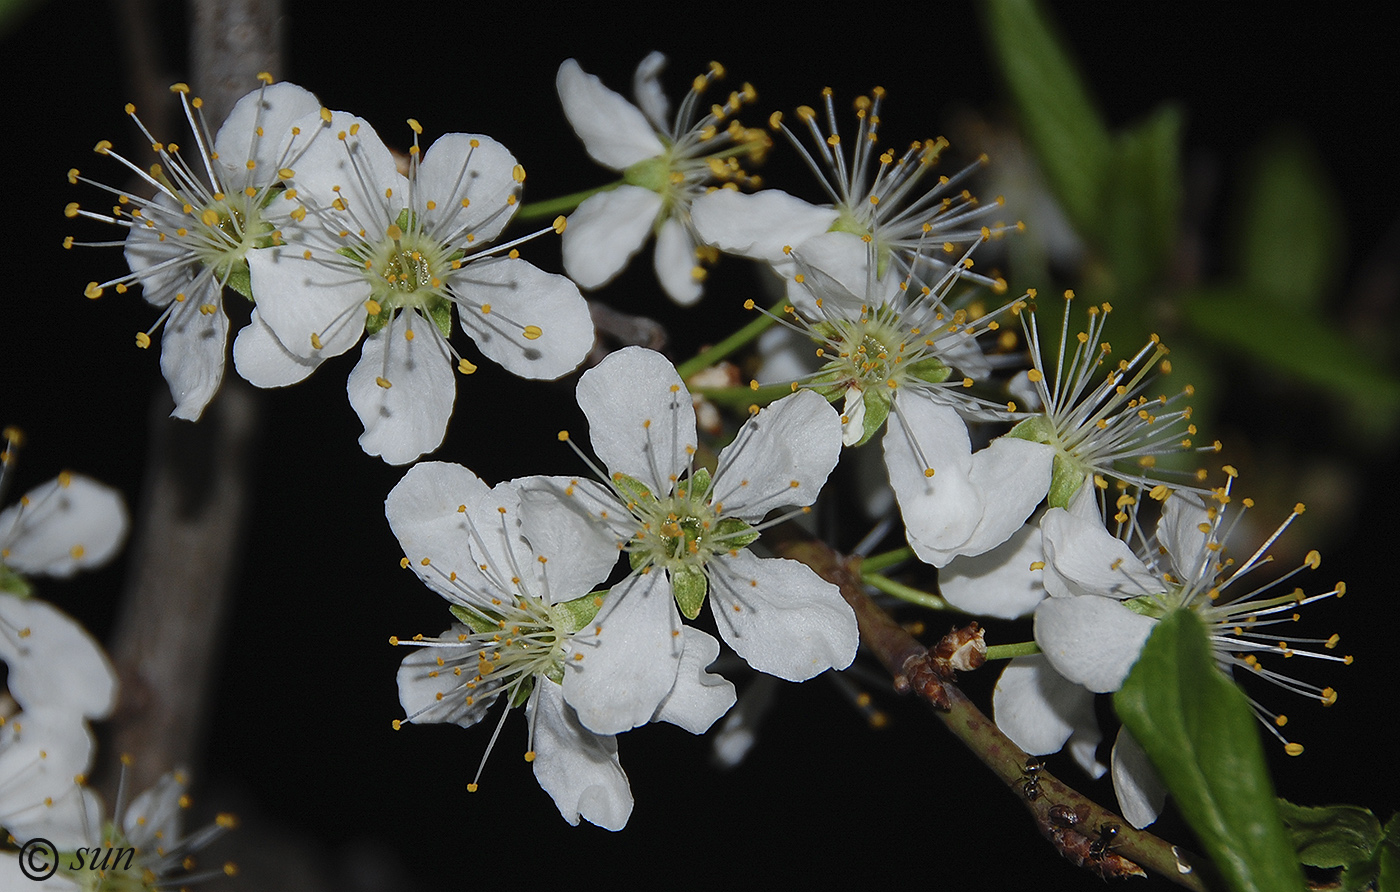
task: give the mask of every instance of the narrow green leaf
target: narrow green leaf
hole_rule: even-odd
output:
[[[1298,860],[1279,816],[1259,739],[1255,718],[1243,694],[1217,668],[1203,625],[1194,614],[1179,609],[1160,620],[1145,646],[1135,666],[1114,698],[1115,708],[1129,730],[1140,743],[1229,888],[1238,892],[1283,892],[1305,888]]]
[[[1016,107],[1023,129],[1052,189],[1076,229],[1083,234],[1099,234],[1101,187],[1113,152],[1109,134],[1066,50],[1037,3],[1032,0],[991,0],[981,7],[985,13],[987,34],[993,54]]]
[[[1400,813],[1396,813],[1385,825],[1383,838],[1378,850],[1378,892],[1400,892]]]
[[[1280,799],[1278,803],[1281,817],[1303,864],[1323,868],[1345,867],[1367,859],[1383,835],[1381,824],[1369,810],[1357,806],[1343,805],[1320,807],[1305,807]]]
[[[1246,286],[1276,302],[1301,311],[1318,306],[1330,288],[1341,259],[1343,240],[1341,212],[1315,148],[1299,133],[1276,133],[1259,147],[1245,179],[1236,228],[1236,264]]]
[[[1101,210],[1102,219],[1101,240],[1103,251],[1119,292],[1132,295],[1151,285],[1168,261],[1176,241],[1181,197],[1180,156],[1181,113],[1175,106],[1163,106],[1144,122],[1118,136],[1112,161],[1106,173]]]
[[[1332,393],[1349,398],[1374,412],[1393,413],[1400,409],[1400,377],[1371,359],[1349,338],[1337,328],[1314,315],[1241,289],[1221,289],[1191,294],[1182,303],[1185,318],[1198,332],[1219,344],[1236,349],[1263,364]]]

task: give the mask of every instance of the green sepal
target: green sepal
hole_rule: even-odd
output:
[[[760,533],[743,520],[731,517],[722,519],[716,524],[713,533],[709,538],[717,544],[729,550],[735,550],[746,547],[759,538]]]
[[[429,304],[427,308],[428,315],[435,325],[444,339],[450,339],[452,332],[452,306],[449,301],[439,298],[434,298]]]
[[[33,587],[28,580],[13,571],[7,566],[0,564],[0,591],[23,598],[32,596]]]
[[[837,367],[837,362],[833,361],[826,366],[806,385],[807,389],[813,390],[829,402],[834,403],[842,399],[850,384],[849,379],[842,370]]]
[[[250,269],[246,260],[242,260],[231,267],[225,285],[251,301],[255,301],[252,290]]]
[[[708,581],[702,569],[689,564],[682,564],[669,571],[673,591],[678,607],[685,618],[693,620],[698,616],[707,593]]]
[[[1053,458],[1051,483],[1047,495],[1047,503],[1050,507],[1068,509],[1070,503],[1081,487],[1088,483],[1089,475],[1085,468],[1077,461],[1067,454],[1057,451]]]
[[[611,484],[625,502],[644,502],[655,498],[645,484],[635,478],[619,473],[614,473],[611,478]]]
[[[1140,596],[1124,600],[1119,603],[1136,614],[1153,618],[1161,618],[1169,612],[1160,599],[1152,596]]]
[[[665,156],[655,156],[635,163],[624,170],[623,179],[626,184],[645,188],[658,193],[664,193],[670,190],[670,165]]]
[[[410,210],[406,208],[401,210],[396,218],[395,223],[403,233],[408,233],[414,229],[415,219]]]
[[[927,357],[903,368],[906,376],[934,384],[942,383],[950,377],[952,371],[950,367],[936,357]]]
[[[384,328],[388,323],[394,311],[393,307],[385,304],[381,304],[381,312],[376,315],[367,315],[365,329],[367,335],[374,335]]]
[[[449,609],[453,616],[476,632],[485,634],[499,631],[499,619],[493,619],[478,611],[463,605],[450,605]]]
[[[1005,436],[1053,446],[1053,426],[1046,415],[1034,415],[1016,424]]]
[[[551,622],[555,629],[561,633],[571,635],[578,632],[592,621],[603,604],[603,600],[610,591],[605,589],[595,591],[575,599],[550,605],[549,610]]]
[[[865,409],[861,439],[854,446],[862,445],[868,441],[883,428],[888,417],[893,395],[888,388],[872,388],[865,389],[862,393],[862,397]]]
[[[711,485],[711,476],[708,470],[702,467],[697,469],[688,479],[677,484],[676,495],[681,499],[691,500],[691,493],[701,496],[709,492]]]
[[[1218,669],[1203,622],[1189,610],[1175,610],[1158,622],[1133,668],[1114,698],[1114,706],[1125,726],[1143,748],[1186,819],[1211,858],[1226,887],[1237,892],[1284,892],[1304,889],[1304,879],[1275,800],[1253,712],[1243,693]]]
[[[526,703],[533,690],[535,679],[533,675],[529,675],[522,678],[520,682],[511,695],[509,703],[509,708],[516,708]],[[560,675],[562,679],[562,671]]]

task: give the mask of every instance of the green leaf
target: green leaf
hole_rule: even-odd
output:
[[[1381,824],[1369,810],[1357,806],[1345,805],[1322,807],[1305,807],[1280,799],[1278,805],[1281,817],[1303,864],[1321,868],[1346,867],[1367,859],[1383,835]]]
[[[1077,230],[1084,234],[1099,233],[1101,189],[1113,152],[1109,134],[1067,52],[1034,0],[991,0],[981,7],[986,15],[986,28],[991,50],[1016,107],[1024,131],[1053,192]]]
[[[1113,701],[1124,724],[1142,746],[1229,888],[1238,892],[1283,892],[1305,888],[1297,858],[1278,813],[1253,714],[1243,694],[1217,668],[1202,622],[1191,612],[1178,609],[1161,620],[1146,643],[1137,662]]]
[[[1269,299],[1265,296],[1237,289],[1223,289],[1197,292],[1187,297],[1182,304],[1186,320],[1203,335],[1222,345],[1233,348],[1263,364],[1332,393],[1344,396],[1373,412],[1394,414],[1400,407],[1400,377],[1373,360],[1339,329],[1313,314]]]
[[[693,620],[698,616],[706,595],[708,583],[702,568],[688,564],[682,564],[669,571],[674,594],[678,607],[685,618]]]
[[[1164,106],[1136,127],[1119,135],[1105,178],[1099,239],[1119,293],[1133,294],[1149,286],[1167,264],[1176,241],[1181,193],[1180,160],[1181,111],[1172,106]]]
[[[1396,814],[1385,824],[1383,840],[1378,850],[1378,892],[1400,892],[1400,814]]]
[[[1245,181],[1236,228],[1236,264],[1247,288],[1291,309],[1304,310],[1318,306],[1332,284],[1343,250],[1342,214],[1315,149],[1300,133],[1275,133],[1259,147]]]

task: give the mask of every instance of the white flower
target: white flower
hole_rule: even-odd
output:
[[[95,747],[93,736],[80,715],[63,710],[39,709],[0,717],[0,825],[9,835],[22,842],[36,836],[42,836],[61,846],[81,844],[81,798],[76,795],[74,780],[89,769]]]
[[[415,465],[386,499],[386,514],[407,555],[405,560],[429,586],[449,600],[459,623],[438,637],[393,642],[422,647],[404,660],[398,676],[401,701],[411,722],[452,722],[466,727],[477,723],[499,698],[507,701],[501,724],[510,708],[525,703],[529,729],[526,758],[565,819],[576,826],[581,817],[613,831],[625,825],[633,804],[630,789],[618,761],[616,738],[587,730],[563,697],[566,666],[590,654],[575,642],[580,629],[592,624],[604,597],[589,592],[607,576],[617,553],[607,562],[579,549],[545,549],[525,538],[519,526],[519,488],[532,480],[513,481],[490,488],[464,467],[432,462]],[[705,670],[720,649],[712,637],[688,628],[677,645],[682,654],[682,669],[659,663],[654,671],[670,673],[670,688],[649,719],[672,722],[697,734],[704,731],[735,702],[733,686]],[[467,789],[475,791],[481,768]]]
[[[69,778],[66,794],[48,810],[47,821],[34,824],[19,840],[41,837],[57,845],[57,872],[44,880],[23,887],[59,892],[87,892],[96,888],[145,892],[184,887],[220,876],[233,876],[238,872],[232,863],[195,873],[193,856],[238,823],[232,814],[219,814],[214,823],[186,835],[182,829],[182,813],[191,803],[186,775],[178,770],[162,776],[153,787],[124,804],[119,793],[118,813],[105,820],[103,803],[97,794]],[[0,855],[0,873],[7,877],[22,875],[13,855]]]
[[[290,83],[273,84],[270,75],[261,74],[262,86],[240,99],[210,145],[199,98],[190,99],[188,86],[178,83],[171,88],[180,98],[199,158],[187,161],[175,143],[160,144],[146,129],[129,103],[127,110],[160,159],[150,170],[115,153],[109,140],[98,142],[96,152],[115,159],[156,191],[153,197],[143,197],[81,177],[77,169],[69,170],[69,180],[98,186],[117,198],[110,215],[81,209],[76,202],[68,205],[66,215],[100,220],[130,229],[123,245],[131,273],[105,282],[90,282],[85,293],[94,299],[110,286],[120,293],[138,282],[147,301],[163,310],[155,325],[136,336],[138,347],[149,347],[151,333],[164,324],[160,363],[176,403],[173,416],[196,421],[219,387],[224,370],[228,324],[221,298],[227,284],[248,295],[247,256],[276,241],[276,232],[264,214],[289,170],[290,122],[320,108],[314,95]],[[64,246],[122,244],[110,242],[76,242],[69,238]]]
[[[304,378],[324,359],[346,352],[368,334],[361,358],[348,381],[350,401],[365,427],[361,448],[395,465],[409,462],[440,445],[456,398],[453,366],[466,375],[476,369],[449,344],[454,306],[459,323],[486,356],[523,378],[554,379],[574,369],[593,345],[593,329],[586,305],[573,283],[518,259],[513,242],[489,246],[513,216],[524,171],[505,148],[485,135],[445,134],[420,158],[416,120],[407,177],[398,172],[392,155],[366,122],[345,113],[325,110],[292,126],[300,141],[298,168],[290,174],[289,201],[276,203],[285,216],[284,244],[254,253],[249,259],[257,305],[252,322],[240,335],[233,351],[240,374],[260,387],[284,386]]]
[[[599,562],[626,551],[633,573],[614,587],[591,627],[575,637],[584,658],[568,665],[563,692],[585,725],[600,733],[616,733],[646,722],[672,687],[673,669],[682,670],[682,615],[696,617],[707,595],[722,638],[755,669],[797,682],[833,667],[844,668],[854,658],[858,637],[854,615],[835,588],[798,561],[758,558],[745,547],[759,536],[758,523],[775,508],[810,506],[840,455],[839,424],[833,410],[817,395],[803,392],[778,401],[751,418],[719,456],[715,474],[694,467],[696,428],[691,399],[673,366],[657,353],[635,347],[616,352],[580,378],[577,398],[589,422],[592,446],[609,473],[598,472],[608,485],[563,478],[525,489],[526,524],[532,541],[591,553]]]
[[[1257,657],[1267,653],[1350,662],[1350,658],[1329,654],[1338,638],[1306,639],[1269,633],[1271,626],[1298,620],[1298,607],[1345,592],[1342,582],[1322,594],[1305,595],[1301,589],[1274,595],[1268,593],[1306,567],[1317,568],[1321,558],[1312,551],[1302,566],[1239,597],[1228,598],[1228,589],[1251,570],[1269,561],[1268,549],[1303,507],[1299,507],[1242,565],[1225,556],[1225,541],[1242,512],[1229,512],[1229,485],[1213,493],[1209,505],[1194,493],[1175,493],[1166,498],[1155,534],[1148,538],[1137,521],[1138,502],[1128,493],[1118,502],[1120,537],[1107,532],[1094,505],[1093,491],[1085,487],[1067,508],[1052,508],[1043,517],[1045,599],[1036,609],[1036,638],[1043,655],[1013,660],[998,685],[995,701],[997,722],[1012,739],[1032,753],[1054,752],[1075,733],[1086,743],[1076,756],[1092,765],[1092,741],[1097,742],[1091,697],[1119,689],[1160,616],[1174,609],[1191,609],[1206,623],[1220,667],[1247,669],[1284,688],[1330,705],[1337,699],[1333,688],[1319,688],[1264,667]],[[1154,820],[1162,802],[1161,788],[1145,758],[1120,734],[1112,762],[1116,788],[1125,817],[1139,828]],[[1288,720],[1249,698],[1257,716],[1292,756],[1303,752],[1300,744],[1288,742],[1279,730]],[[1299,644],[1322,645],[1323,652],[1299,648]]]
[[[1190,422],[1192,407],[1178,405],[1195,392],[1189,385],[1173,396],[1146,397],[1154,365],[1164,373],[1171,371],[1166,349],[1155,334],[1131,359],[1121,360],[1099,383],[1093,382],[1112,349],[1101,337],[1111,305],[1089,306],[1087,330],[1070,335],[1070,314],[1073,292],[1066,292],[1062,326],[1052,374],[1033,311],[1018,310],[1034,366],[1022,380],[1032,389],[1039,414],[1021,421],[1009,435],[1051,445],[1055,450],[1055,470],[1048,494],[1049,506],[1064,508],[1086,481],[1104,490],[1112,478],[1146,490],[1162,487],[1157,493],[1165,494],[1165,478],[1177,489],[1204,493],[1209,490],[1186,481],[1206,479],[1204,468],[1192,474],[1157,465],[1165,455],[1220,450],[1219,442],[1200,448],[1192,444],[1198,429]],[[1071,339],[1075,345],[1067,357]]]
[[[891,415],[883,446],[891,483],[900,505],[909,544],[920,559],[941,569],[956,557],[981,555],[1004,543],[1020,530],[1048,489],[1054,452],[1045,445],[1008,437],[997,438],[988,446],[973,454],[966,425],[953,408],[926,400],[909,400]]]
[[[852,284],[865,278],[867,258],[860,242],[871,242],[880,275],[892,269],[896,280],[911,275],[921,281],[937,281],[950,271],[1004,290],[1004,281],[971,272],[960,246],[1001,235],[1007,228],[1003,223],[983,224],[1004,202],[983,205],[960,185],[987,160],[985,156],[950,177],[940,176],[930,189],[922,186],[947,144],[945,139],[916,141],[901,155],[879,148],[880,107],[886,91],[877,87],[872,97],[860,96],[855,103],[857,125],[849,158],[838,125],[830,88],[822,92],[827,131],[822,131],[816,110],[803,105],[796,113],[811,137],[811,153],[776,113],[769,121],[784,133],[822,183],[831,205],[813,205],[780,191],[766,190],[748,195],[722,189],[696,201],[692,215],[701,238],[724,251],[766,261],[784,278],[791,278],[792,266],[785,249],[801,248],[810,263],[839,280]],[[802,299],[789,285],[790,299]]]
[[[759,161],[771,142],[763,132],[742,127],[731,115],[756,98],[751,85],[731,94],[724,103],[702,110],[700,96],[724,71],[716,62],[696,79],[673,120],[657,79],[667,60],[655,51],[640,63],[634,80],[639,109],[586,72],[572,58],[561,64],[556,83],[565,114],[594,161],[623,174],[623,184],[585,199],[570,218],[562,243],[565,270],[585,289],[599,288],[615,277],[652,234],[656,236],[654,267],[664,290],[674,301],[688,306],[701,298],[705,269],[699,262],[713,258],[713,251],[702,247],[690,219],[691,202],[718,183],[756,184],[738,165],[743,157]]]

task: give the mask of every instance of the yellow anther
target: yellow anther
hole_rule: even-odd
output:
[[[1319,567],[1321,559],[1320,553],[1316,550],[1311,550],[1306,556],[1304,562],[1305,565],[1312,569],[1316,569]]]
[[[526,173],[524,167],[517,163],[512,170],[512,176],[517,183],[523,183],[526,177]]]
[[[385,378],[376,376],[376,381],[377,385],[386,390],[392,387],[392,383]]]
[[[1291,756],[1300,756],[1304,751],[1304,746],[1295,742],[1291,742],[1286,744],[1284,748],[1286,753]]]
[[[562,215],[556,217],[552,224],[552,227],[557,234],[562,234],[565,230],[567,223],[566,218]]]
[[[458,370],[461,374],[468,375],[472,374],[477,370],[477,366],[464,358],[458,360]]]
[[[313,332],[310,336],[310,341],[314,349],[318,350],[323,349],[323,344],[318,334]]]
[[[70,202],[65,206],[64,213],[65,217],[70,218],[70,219],[78,216],[80,208],[79,202]]]
[[[103,288],[96,282],[90,282],[86,287],[83,294],[90,299],[98,299],[103,293]]]

